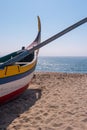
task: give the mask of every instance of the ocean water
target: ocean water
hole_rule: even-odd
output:
[[[40,71],[49,72],[47,71],[52,72],[57,72],[72,73],[87,73],[87,57],[40,57],[39,56],[38,61],[36,68],[36,71]]]

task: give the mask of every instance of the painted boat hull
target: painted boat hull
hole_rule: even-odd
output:
[[[33,71],[30,75],[30,73],[26,76],[17,80],[10,82],[0,85],[0,104],[2,104],[6,102],[15,98],[24,92],[29,86],[29,84],[33,76]]]
[[[29,84],[31,81],[31,80],[33,77],[34,72],[36,67],[38,55],[37,56],[37,51],[35,51],[33,60],[30,62],[26,62],[22,63],[24,62],[20,62],[25,65],[21,65],[21,64],[19,66],[19,63],[11,66],[7,66],[7,67],[1,70],[0,71],[1,76],[0,81],[0,104],[1,104],[5,103],[17,97],[21,94],[28,88]]]
[[[21,94],[29,87],[29,83],[30,83],[34,73],[35,67],[37,65],[34,65],[31,69],[23,73],[17,75],[6,77],[6,79],[4,78],[3,77],[2,82],[0,78],[0,84],[1,82],[0,86],[0,104],[2,104],[13,99],[17,97]]]
[[[0,104],[3,104],[16,98],[20,95],[28,88],[29,84],[25,85],[27,86],[23,86],[19,89],[17,89],[17,90],[10,93],[1,97],[0,98]]]

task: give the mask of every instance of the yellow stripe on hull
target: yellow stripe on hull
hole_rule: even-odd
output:
[[[35,66],[37,61],[36,60],[30,64],[25,64],[24,66],[16,65],[8,66],[1,70],[0,71],[0,78],[2,78],[12,76],[23,73],[30,70]]]

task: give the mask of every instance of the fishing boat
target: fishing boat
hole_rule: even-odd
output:
[[[81,25],[87,22],[87,18],[85,18],[74,24],[70,26],[62,31],[42,42],[41,41],[41,24],[39,16],[38,17],[38,33],[35,39],[31,44],[26,47],[22,47],[21,50],[19,50],[15,52],[9,54],[0,58],[0,104],[2,104],[13,99],[17,97],[21,94],[27,89],[32,78],[34,74],[35,69],[37,64],[39,49],[40,48],[44,46],[49,43],[65,34]]]
[[[22,47],[22,49],[7,55],[0,58],[0,66],[1,64],[0,71],[0,104],[8,101],[13,99],[14,98],[15,98],[25,91],[29,85],[30,82],[33,76],[34,71],[37,63],[37,59],[39,50],[36,50],[30,53],[30,54],[10,65],[8,65],[2,66],[4,62],[6,62],[10,60],[11,58],[13,62],[14,61],[14,57],[16,57],[21,54],[25,52],[27,50],[28,50],[34,46],[35,46],[40,43],[41,35],[41,26],[39,16],[38,18],[38,32],[37,36],[32,44],[31,44],[27,47]]]

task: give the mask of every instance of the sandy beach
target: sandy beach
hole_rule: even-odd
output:
[[[37,72],[32,80],[28,89],[18,98],[8,103],[1,106],[0,107],[0,130],[87,130],[87,74],[74,74],[46,72]]]

